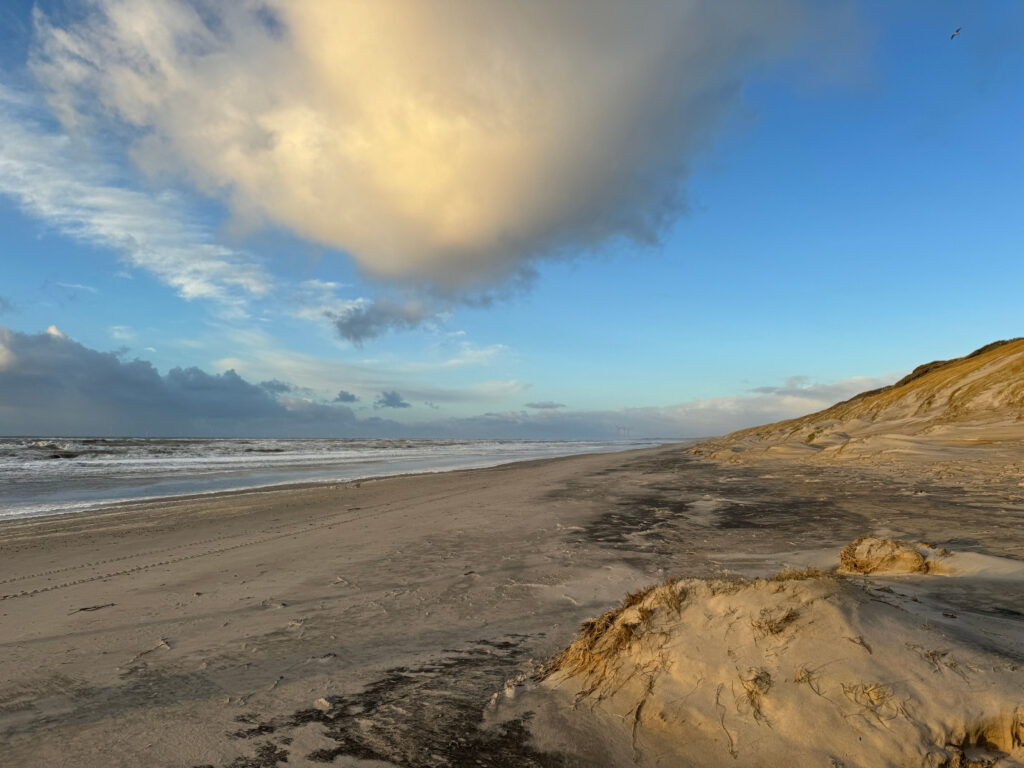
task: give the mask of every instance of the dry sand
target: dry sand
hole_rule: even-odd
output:
[[[528,711],[540,712],[534,739],[540,749],[581,751],[579,745],[600,743],[600,754],[589,753],[591,764],[601,764],[601,755],[614,754],[616,763],[667,766],[922,766],[950,768],[1024,765],[1024,638],[1019,615],[982,612],[970,604],[970,591],[987,583],[976,578],[987,570],[1020,584],[1024,563],[870,538],[845,549],[839,574],[814,570],[788,571],[772,579],[671,579],[651,589],[631,595],[621,607],[587,623],[579,638],[550,664],[541,686],[522,686],[512,704],[498,699],[494,709],[504,718]],[[964,609],[954,609],[945,595],[928,594],[938,573],[946,577],[941,592],[959,592]],[[872,574],[870,580],[841,575],[849,571]]]
[[[15,766],[423,766],[550,766],[642,764],[703,765],[763,764],[780,734],[830,765],[910,765],[922,753],[913,746],[885,754],[886,740],[871,730],[870,750],[855,754],[857,728],[885,730],[892,696],[902,705],[929,692],[926,682],[961,678],[947,666],[933,670],[927,652],[946,652],[961,665],[1003,670],[974,677],[980,715],[1002,715],[1021,629],[1024,582],[1015,563],[1024,557],[1024,509],[1016,485],[949,484],[860,466],[794,465],[782,470],[712,464],[674,446],[627,453],[581,456],[487,469],[141,504],[71,518],[8,522],[0,530],[0,764]],[[921,627],[874,615],[877,593],[848,576],[777,583],[753,580],[718,601],[723,614],[759,611],[790,600],[802,611],[766,644],[753,634],[728,657],[728,620],[708,619],[707,679],[728,669],[735,680],[728,707],[754,706],[742,680],[753,686],[762,714],[693,736],[694,721],[672,723],[661,703],[647,711],[666,727],[639,727],[626,699],[574,706],[571,686],[529,682],[544,664],[572,642],[580,623],[605,611],[642,586],[671,577],[767,576],[782,569],[835,566],[842,547],[868,533],[948,549],[969,566],[959,575],[908,575],[881,598],[897,610],[939,627],[941,642],[925,643]],[[856,679],[821,671],[821,692],[837,699],[829,686],[858,685],[883,720],[843,731],[842,755],[826,743],[847,709],[808,710],[818,697],[809,683],[784,700],[779,695],[795,664],[814,664],[822,644],[839,645],[858,667]],[[889,678],[904,667],[902,651],[874,670],[875,655],[847,640],[797,631],[813,620],[894,648],[921,647],[914,687]],[[943,732],[973,750],[977,734],[960,734],[953,694],[914,713],[906,733],[928,733],[937,708],[947,716]],[[676,619],[708,608],[713,581],[691,581]],[[686,738],[703,747],[689,755],[670,746]],[[729,727],[739,759],[720,746]],[[681,668],[668,677],[677,687],[688,679]],[[791,642],[765,662],[755,655]],[[861,701],[855,689],[838,704]]]

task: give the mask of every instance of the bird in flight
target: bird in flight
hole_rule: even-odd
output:
[[[958,36],[959,36],[962,28],[957,28],[950,38],[952,40]]]

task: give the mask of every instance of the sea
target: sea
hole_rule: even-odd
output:
[[[0,437],[0,519],[73,513],[124,502],[310,482],[327,483],[365,478],[485,467],[525,460],[649,447],[671,441],[659,440],[561,441],[404,439],[213,439]]]

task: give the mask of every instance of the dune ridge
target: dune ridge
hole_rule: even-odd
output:
[[[700,443],[690,450],[696,455],[736,464],[774,458],[793,460],[855,460],[877,464],[879,459],[932,463],[931,469],[951,469],[940,462],[979,459],[997,463],[1004,474],[1020,474],[1024,443],[1024,337],[991,343],[963,357],[924,364],[893,385],[866,392],[815,413],[771,424],[746,429]],[[972,449],[966,456],[961,449]]]

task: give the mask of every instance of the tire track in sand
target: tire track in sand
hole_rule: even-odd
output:
[[[356,521],[388,510],[373,510],[360,515],[351,515],[343,519],[324,522],[312,525],[304,525],[298,528],[246,541],[233,545],[142,564],[128,568],[97,574],[29,590],[25,590],[0,595],[0,601],[28,597],[78,585],[114,577],[128,575],[158,567],[171,565],[202,557],[216,555],[289,537],[331,528],[342,524]],[[2,583],[8,583],[107,564],[197,546],[236,537],[238,535],[225,535],[165,548],[87,563],[39,573],[9,578]],[[275,528],[265,528],[264,533]]]

